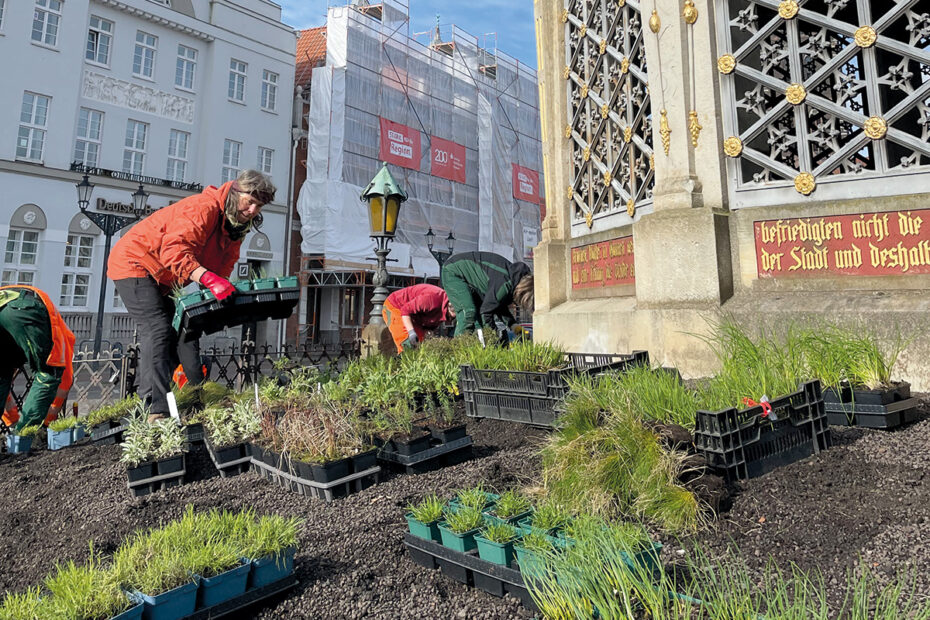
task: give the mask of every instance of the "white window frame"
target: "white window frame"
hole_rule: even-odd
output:
[[[175,80],[175,86],[184,90],[193,91],[195,87],[195,81],[198,50],[182,44],[178,44]]]
[[[110,52],[112,48],[114,25],[112,21],[101,18],[95,15],[91,15],[88,29],[87,44],[85,50],[85,61],[100,66],[109,67]],[[105,49],[101,60],[101,48]]]
[[[277,84],[278,84],[279,74],[273,72],[268,70],[263,70],[261,97],[261,109],[270,112],[276,112]]]
[[[44,147],[51,97],[28,91],[24,91],[16,150],[16,159],[37,162],[43,162]],[[44,101],[44,113],[40,118],[38,111],[42,108],[36,104]]]
[[[143,79],[154,80],[154,75],[158,37],[141,30],[137,30],[135,40],[132,62],[132,75]]]
[[[228,99],[235,102],[244,103],[245,97],[245,88],[248,66],[246,62],[235,59],[230,59],[230,64],[228,88]]]
[[[97,110],[82,107],[79,111],[79,116],[76,131],[76,136],[73,157],[73,161],[79,162],[88,167],[97,167],[102,141],[104,113]]]
[[[38,262],[38,255],[40,247],[40,231],[29,229],[10,227],[5,250],[3,271],[0,275],[0,285],[25,284],[34,286]],[[32,252],[23,252],[27,243],[34,247]],[[23,260],[27,258],[31,260]]]
[[[95,237],[91,235],[84,235],[69,233],[65,247],[64,268],[62,274],[59,299],[61,306],[66,307],[82,308],[87,307],[88,303],[93,261]],[[79,294],[78,289],[84,291]]]
[[[235,180],[239,173],[241,157],[242,143],[229,139],[224,140],[222,178],[223,183],[230,181]]]
[[[262,172],[268,175],[272,175],[273,165],[274,150],[266,147],[259,146],[258,148],[257,169]]]
[[[61,0],[35,0],[32,31],[31,36],[32,43],[53,48],[57,48],[57,39],[62,13],[61,8],[63,4]]]
[[[186,170],[188,160],[188,152],[190,141],[190,133],[171,128],[169,135],[168,156],[166,174],[166,179],[178,182],[185,182]]]
[[[148,124],[132,119],[127,119],[126,136],[124,147],[123,162],[123,172],[142,176],[144,172],[145,151],[148,128]]]

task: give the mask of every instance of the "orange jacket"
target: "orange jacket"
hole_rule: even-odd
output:
[[[73,368],[72,364],[75,341],[75,337],[65,323],[62,317],[47,294],[41,290],[27,285],[13,285],[0,288],[1,289],[27,289],[35,293],[42,301],[45,306],[49,316],[52,335],[53,347],[46,361],[50,367],[64,367],[64,372],[54,400],[50,408],[45,423],[52,421],[64,405],[73,382]],[[8,395],[4,408],[2,419],[9,426],[17,422],[19,418],[19,412],[12,395]]]
[[[108,277],[113,280],[151,276],[165,288],[177,284],[183,286],[190,282],[191,273],[201,266],[227,279],[239,257],[241,241],[233,241],[224,228],[224,207],[232,182],[227,182],[219,188],[209,186],[200,194],[191,196],[156,211],[133,226],[114,246],[108,262]]]

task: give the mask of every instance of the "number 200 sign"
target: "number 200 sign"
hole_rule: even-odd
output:
[[[431,140],[432,156],[431,175],[457,182],[464,183],[466,179],[465,161],[466,155],[464,146],[448,140],[432,137]]]

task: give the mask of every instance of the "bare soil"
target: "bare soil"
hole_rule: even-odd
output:
[[[536,451],[548,432],[509,423],[468,420],[476,457],[471,461],[416,476],[388,474],[379,485],[331,504],[293,494],[248,473],[225,479],[218,476],[201,445],[189,455],[189,484],[135,500],[129,493],[118,447],[83,444],[52,453],[39,446],[31,455],[0,455],[0,520],[8,542],[0,547],[0,589],[13,592],[37,583],[61,560],[87,558],[89,542],[109,554],[129,532],[179,517],[187,503],[199,508],[254,509],[258,512],[297,515],[305,519],[296,560],[298,588],[248,614],[260,618],[514,618],[531,616],[516,600],[495,598],[412,564],[402,544],[404,506],[433,491],[448,497],[453,490],[482,482],[498,489],[531,483],[540,470]],[[729,511],[719,515],[709,528],[682,544],[665,539],[664,560],[678,562],[698,542],[711,557],[719,557],[732,544],[752,570],[761,570],[770,554],[785,567],[790,561],[807,570],[821,570],[831,599],[841,598],[846,572],[864,558],[879,575],[890,578],[898,570],[916,571],[918,592],[930,593],[930,420],[924,419],[894,432],[834,428],[834,448],[736,487]]]

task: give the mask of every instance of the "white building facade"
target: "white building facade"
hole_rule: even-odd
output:
[[[106,284],[104,341],[129,343],[133,328],[104,273],[105,234],[78,210],[75,186],[86,172],[94,187],[89,210],[131,213],[132,194],[141,184],[148,195],[148,209],[156,209],[235,177],[240,169],[254,168],[270,174],[278,188],[276,201],[263,210],[264,224],[245,239],[239,261],[272,276],[284,274],[287,187],[290,181],[295,31],[281,22],[281,6],[265,0],[0,0],[0,57],[5,60],[0,108],[10,111],[0,120],[0,242],[4,248],[1,284],[28,283],[49,292],[81,342],[92,339],[101,285]]]

